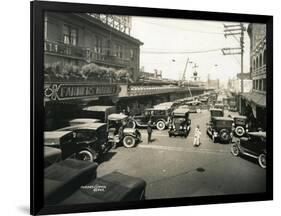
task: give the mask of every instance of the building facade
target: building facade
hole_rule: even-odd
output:
[[[252,124],[254,128],[259,128],[266,129],[266,24],[259,24],[251,23],[248,27],[247,31],[250,38],[250,76],[252,80],[252,91],[248,93],[244,93],[240,96],[242,96],[242,113],[249,115]]]
[[[52,64],[58,62],[77,66],[81,66],[92,63],[106,68],[110,68],[114,70],[118,70],[122,69],[128,72],[129,75],[132,80],[136,80],[139,72],[139,57],[140,53],[139,48],[142,42],[130,36],[131,22],[131,17],[126,16],[100,15],[102,14],[62,13],[46,12],[45,17],[44,38],[45,64]]]

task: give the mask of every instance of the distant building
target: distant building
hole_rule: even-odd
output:
[[[252,80],[252,91],[248,93],[243,93],[242,95],[241,108],[241,112],[250,116],[253,126],[256,128],[260,127],[264,129],[266,128],[266,24],[249,24],[247,31],[250,38],[250,76]]]
[[[131,24],[131,18],[127,16],[120,16],[96,14],[78,13],[66,13],[46,12],[45,15],[44,38],[45,64],[50,64],[58,62],[70,64],[71,65],[82,66],[86,64],[93,63],[103,67],[118,70],[123,69],[127,71],[131,79],[136,80],[139,74],[139,58],[140,52],[139,48],[143,43],[137,39],[130,36]]]

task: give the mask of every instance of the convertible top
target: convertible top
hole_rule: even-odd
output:
[[[59,139],[64,136],[73,132],[68,131],[45,131],[44,133],[44,137],[45,141],[47,139]]]
[[[92,111],[101,112],[105,112],[110,109],[115,109],[115,106],[102,106],[98,105],[96,106],[91,106],[83,108],[84,111]]]
[[[78,119],[73,119],[69,121],[70,125],[76,124],[93,123],[100,122],[100,121],[99,119],[91,118],[76,118]]]
[[[174,110],[173,113],[175,115],[186,115],[187,112],[188,114],[189,110],[188,108],[178,108]]]
[[[122,113],[118,114],[114,113],[115,114],[111,114],[108,116],[108,120],[114,121],[123,120],[127,118],[128,116]]]
[[[61,128],[56,131],[71,131],[81,129],[83,129],[96,130],[101,127],[107,124],[105,123],[101,123],[97,122],[95,123],[91,123],[79,124],[75,125],[62,128]]]

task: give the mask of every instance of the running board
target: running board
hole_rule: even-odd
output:
[[[258,156],[248,153],[244,152],[243,154],[249,156],[253,158],[258,159]]]

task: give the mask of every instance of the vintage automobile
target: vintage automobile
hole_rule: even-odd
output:
[[[201,111],[202,102],[198,100],[193,100],[195,101],[192,101],[184,103],[184,105],[188,106],[190,114],[191,113],[200,113]]]
[[[228,117],[212,117],[211,121],[207,125],[207,133],[212,139],[214,143],[220,141],[224,143],[230,143],[232,140],[233,135],[232,132],[232,127],[233,119]]]
[[[215,117],[223,117],[224,115],[224,111],[221,109],[215,108],[211,108],[210,111],[210,121],[212,121],[212,118]]]
[[[96,123],[101,121],[100,119],[90,118],[75,118],[77,119],[73,119],[69,121],[69,125],[72,126],[74,126],[80,124],[92,123]]]
[[[90,204],[105,202],[136,201],[145,199],[146,182],[140,178],[123,174],[115,171],[97,178],[97,164],[86,161],[67,159],[66,160],[55,163],[44,169],[44,203],[47,205],[62,205],[86,203],[92,203]]]
[[[248,120],[246,116],[242,116],[241,115],[237,116],[234,116],[233,119],[234,120],[233,125],[233,129],[234,133],[236,136],[241,137],[247,133],[248,131]]]
[[[163,130],[167,127],[168,127],[170,121],[170,117],[172,109],[168,107],[162,106],[157,106],[159,107],[149,108],[145,109],[144,113],[142,115],[136,116],[131,117],[129,123],[130,126],[128,126],[132,128],[141,127],[147,127],[148,121],[151,120],[153,125],[155,125],[158,130]]]
[[[243,137],[239,139],[236,143],[232,144],[231,149],[232,154],[235,156],[244,155],[257,159],[259,164],[262,168],[266,168],[266,132],[265,132],[259,131],[261,132],[248,132],[247,137]]]
[[[110,106],[94,105],[96,106],[92,106],[84,107],[79,115],[79,117],[84,118],[91,118],[100,119],[102,123],[103,122],[107,122],[107,119],[108,115],[115,113],[116,113],[116,107],[114,106]]]
[[[132,128],[128,127],[128,121],[129,119],[127,115],[121,113],[119,114],[112,114],[108,116],[108,142],[111,143],[114,148],[116,148],[118,143],[123,143],[124,147],[129,148],[130,148],[134,147],[137,143],[141,141],[141,133],[136,128]]]
[[[44,145],[45,147],[49,147],[56,148],[61,150],[61,157],[63,160],[69,157],[73,156],[74,153],[76,153],[76,145],[74,141],[73,143],[73,139],[74,135],[73,132],[69,131],[45,131],[44,134]]]
[[[189,110],[187,109],[179,108],[174,110],[171,116],[171,122],[170,124],[168,134],[169,132],[169,137],[174,136],[182,136],[187,137],[190,131],[191,127],[191,121],[189,118]]]
[[[89,123],[87,124],[79,124],[59,129],[56,131],[69,131],[73,132],[73,142],[76,144],[75,149],[75,158],[80,160],[84,160],[91,161],[91,162],[96,161],[112,147],[110,142],[109,144],[108,141],[107,124],[105,123]]]

